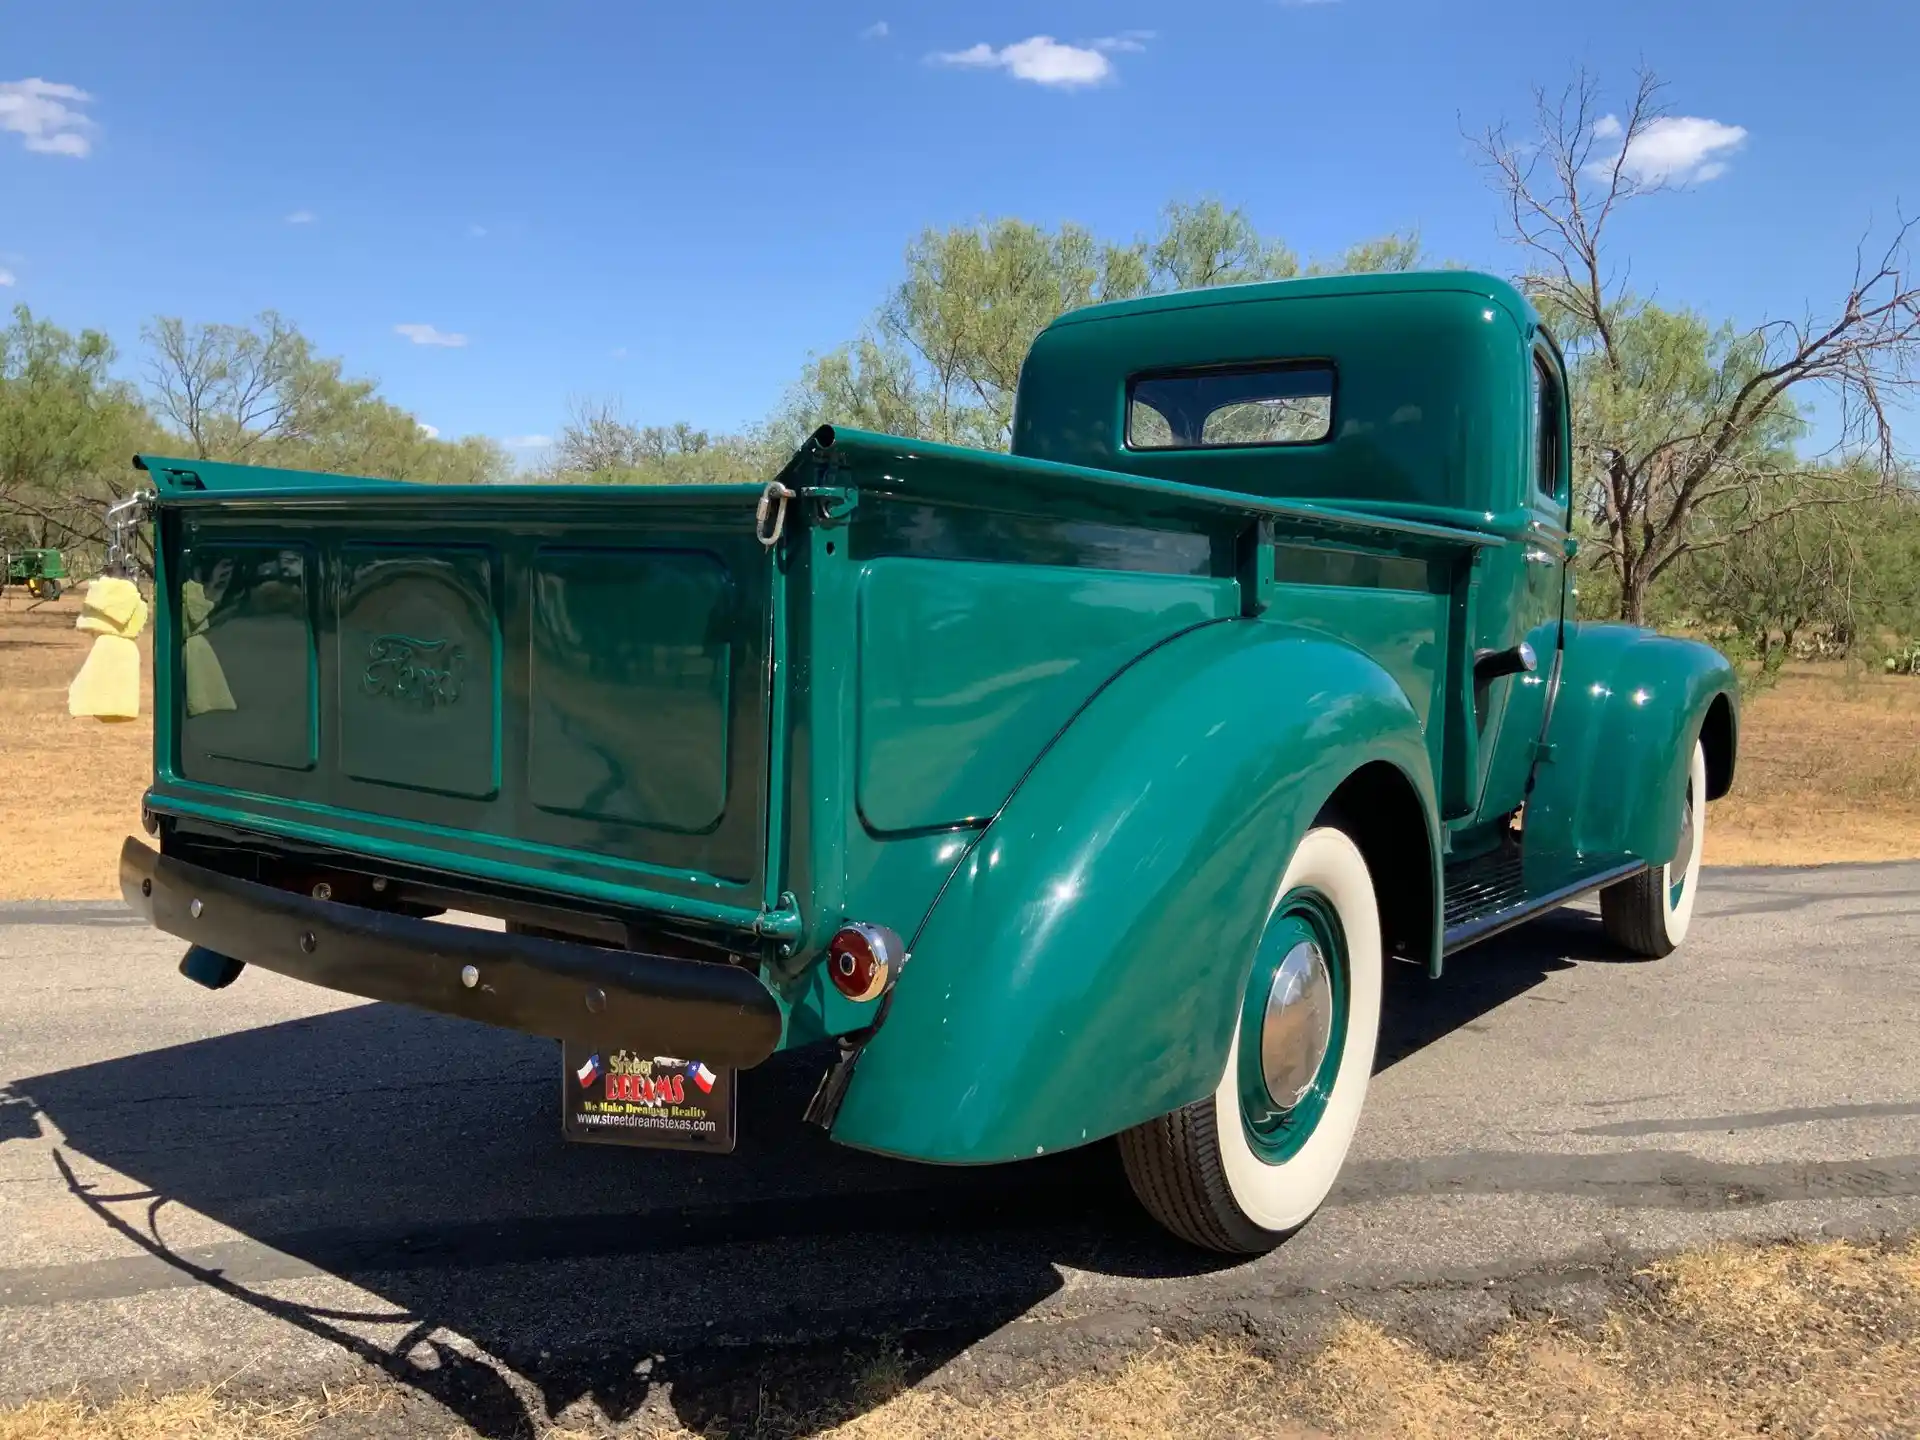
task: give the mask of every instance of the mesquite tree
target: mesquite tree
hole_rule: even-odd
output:
[[[906,272],[858,340],[812,360],[769,433],[798,437],[823,419],[889,433],[1004,450],[1011,442],[1013,401],[1022,361],[1036,336],[1063,311],[1091,303],[1169,291],[1290,277],[1302,272],[1299,259],[1285,243],[1262,233],[1245,212],[1211,200],[1167,205],[1155,234],[1128,242],[1106,240],[1073,223],[1052,230],[1015,219],[925,231],[906,250]],[[1315,272],[1405,270],[1419,262],[1418,237],[1399,233],[1368,241],[1307,268]]]
[[[1643,620],[1649,587],[1685,555],[1722,546],[1809,506],[1847,504],[1890,482],[1899,465],[1891,413],[1913,389],[1920,350],[1920,297],[1906,247],[1911,222],[1897,223],[1889,242],[1860,252],[1839,298],[1796,319],[1769,320],[1744,330],[1653,303],[1629,289],[1609,243],[1609,227],[1625,205],[1714,177],[1720,167],[1703,161],[1700,140],[1733,144],[1741,132],[1666,110],[1657,78],[1643,72],[1624,117],[1602,112],[1595,80],[1583,73],[1560,95],[1535,94],[1536,133],[1518,140],[1498,125],[1475,140],[1503,200],[1507,233],[1530,253],[1526,286],[1567,353],[1573,387],[1577,484],[1593,523],[1592,540],[1617,587],[1619,617]],[[1835,441],[1826,454],[1802,458],[1794,446],[1808,432],[1797,402],[1819,396],[1833,409]],[[1833,484],[1841,459],[1871,461],[1856,487]]]

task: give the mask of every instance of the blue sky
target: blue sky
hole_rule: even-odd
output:
[[[851,337],[897,275],[903,244],[922,227],[1004,215],[1082,223],[1121,239],[1147,230],[1169,198],[1222,197],[1310,256],[1389,229],[1416,227],[1433,255],[1502,270],[1516,266],[1459,130],[1525,116],[1532,83],[1560,84],[1584,62],[1623,100],[1642,59],[1666,77],[1674,114],[1710,124],[1670,136],[1680,161],[1723,171],[1642,206],[1619,235],[1637,283],[1735,319],[1790,314],[1839,289],[1864,226],[1920,206],[1920,124],[1911,100],[1920,8],[1911,1],[1441,5],[1417,0],[975,3],[722,0],[679,6],[640,0],[137,3],[132,0],[0,0],[0,304],[23,302],[63,325],[105,327],[135,374],[140,323],[156,313],[235,321],[272,306],[443,434],[552,435],[571,396],[620,396],[632,418],[731,428],[765,415],[808,355]]]

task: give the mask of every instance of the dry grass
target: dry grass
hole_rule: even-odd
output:
[[[1091,1375],[968,1398],[941,1391],[903,1389],[884,1367],[873,1372],[868,1395],[818,1409],[803,1403],[792,1409],[772,1398],[754,1420],[728,1432],[742,1440],[792,1440],[817,1434],[825,1440],[1081,1440],[1085,1437],[1126,1440],[1318,1440],[1329,1433],[1291,1416],[1275,1365],[1238,1346],[1215,1341],[1163,1346],[1129,1362],[1112,1376]],[[556,1430],[544,1440],[594,1440],[589,1431]],[[678,1440],[695,1433],[672,1427],[660,1433]],[[839,1418],[849,1409],[861,1412],[848,1419]]]
[[[1635,1440],[1711,1440],[1778,1435],[1847,1437],[1920,1435],[1920,1241],[1896,1251],[1837,1242],[1714,1249],[1662,1263],[1646,1273],[1646,1293],[1617,1305],[1595,1332],[1577,1333],[1549,1319],[1513,1323],[1466,1359],[1443,1359],[1368,1322],[1344,1321],[1324,1346],[1303,1361],[1274,1363],[1241,1345],[1216,1341],[1158,1346],[1109,1377],[1086,1376],[973,1399],[925,1389],[886,1395],[887,1376],[875,1374],[876,1395],[855,1398],[852,1418],[773,1405],[735,1433],[767,1439],[818,1433],[845,1440],[1063,1440],[1069,1437],[1260,1437],[1265,1440],[1328,1436],[1405,1440],[1526,1440],[1604,1436]]]
[[[346,1422],[373,1414],[390,1403],[391,1394],[371,1385],[360,1385],[272,1402],[231,1398],[217,1386],[157,1397],[140,1392],[100,1407],[74,1396],[34,1401],[16,1409],[0,1411],[0,1440],[295,1440],[332,1421],[332,1429],[351,1428]]]
[[[1731,1440],[1735,1437],[1908,1437],[1920,1435],[1920,1241],[1897,1250],[1836,1242],[1713,1249],[1661,1263],[1593,1329],[1578,1332],[1547,1318],[1510,1324],[1465,1358],[1442,1358],[1369,1322],[1343,1321],[1324,1345],[1302,1359],[1275,1361],[1235,1342],[1161,1343],[1107,1375],[1080,1375],[973,1395],[908,1386],[898,1362],[882,1362],[849,1391],[822,1400],[801,1379],[762,1393],[747,1417],[704,1419],[690,1432],[651,1408],[635,1420],[644,1434],[773,1440],[819,1435],[831,1440],[1161,1440],[1317,1440],[1334,1436],[1365,1440],[1555,1440],[1602,1436],[1633,1440]],[[165,1397],[138,1396],[100,1409],[73,1398],[0,1411],[0,1440],[288,1440],[317,1429],[332,1434],[394,1429],[371,1420],[393,1393],[358,1387],[275,1403],[226,1399],[212,1389]],[[590,1440],[607,1432],[598,1426],[548,1429],[544,1440]]]
[[[1469,1361],[1441,1361],[1368,1325],[1349,1325],[1305,1370],[1282,1386],[1289,1402],[1346,1434],[1389,1435],[1415,1440],[1470,1434],[1485,1437],[1609,1436],[1696,1440],[1768,1435],[1848,1436],[1920,1434],[1920,1244],[1893,1253],[1835,1242],[1708,1250],[1653,1267],[1653,1300],[1613,1312],[1597,1335],[1581,1336],[1545,1320],[1512,1325]]]
[[[1789,666],[1775,686],[1750,702],[1743,715],[1735,793],[1712,807],[1705,851],[1708,864],[1801,864],[1816,861],[1897,859],[1920,856],[1920,677],[1852,673],[1839,664]]]
[[[1736,794],[1712,809],[1705,856],[1709,864],[1788,864],[1920,857],[1920,678],[1851,674],[1838,665],[1790,666],[1777,686],[1750,704],[1744,717]],[[66,712],[65,689],[85,657],[88,638],[72,629],[78,594],[28,612],[24,595],[11,591],[0,597],[0,899],[109,897],[117,893],[116,860],[121,839],[137,830],[139,797],[149,779],[151,718],[118,726],[71,719]],[[149,665],[142,710],[152,711]]]

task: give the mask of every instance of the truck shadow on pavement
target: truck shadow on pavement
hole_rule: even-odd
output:
[[[107,1300],[162,1289],[204,1285],[339,1347],[440,1404],[484,1437],[534,1436],[583,1399],[614,1424],[629,1418],[661,1387],[683,1425],[716,1436],[758,1423],[772,1380],[785,1375],[824,1422],[886,1399],[1062,1289],[1062,1267],[1123,1278],[1196,1276],[1230,1263],[1169,1242],[1133,1203],[1112,1144],[1005,1167],[937,1170],[843,1150],[797,1118],[824,1062],[818,1054],[783,1055],[743,1078],[739,1152],[728,1158],[562,1144],[557,1045],[391,1006],[365,1005],[25,1079],[0,1111],[0,1138],[47,1145],[73,1196],[141,1256],[47,1268],[34,1300]],[[1414,1054],[1578,961],[1619,959],[1591,919],[1570,912],[1489,944],[1433,985],[1410,967],[1391,967],[1380,1069]],[[346,1279],[379,1303],[345,1311],[288,1297],[320,1275]],[[170,1241],[179,1206],[245,1237],[200,1245]]]

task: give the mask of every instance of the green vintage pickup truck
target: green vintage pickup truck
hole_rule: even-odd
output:
[[[443,488],[148,457],[158,574],[155,779],[121,870],[129,903],[190,946],[182,971],[217,989],[250,963],[336,989],[561,1039],[564,1125],[577,1138],[730,1149],[736,1078],[779,1049],[819,1044],[824,1075],[808,1114],[843,1144],[932,1163],[1000,1163],[1116,1137],[1138,1198],[1177,1235],[1226,1252],[1271,1248],[1328,1196],[1355,1130],[1373,1064],[1387,963],[1424,966],[1594,889],[1611,936],[1649,958],[1678,946],[1693,914],[1707,804],[1733,782],[1736,676],[1710,647],[1572,618],[1567,384],[1559,351],[1522,295],[1494,277],[1460,272],[1289,281],[1096,305],[1052,323],[1027,357],[1007,456],[824,426],[766,486]],[[504,929],[441,922],[443,912],[496,917]]]

